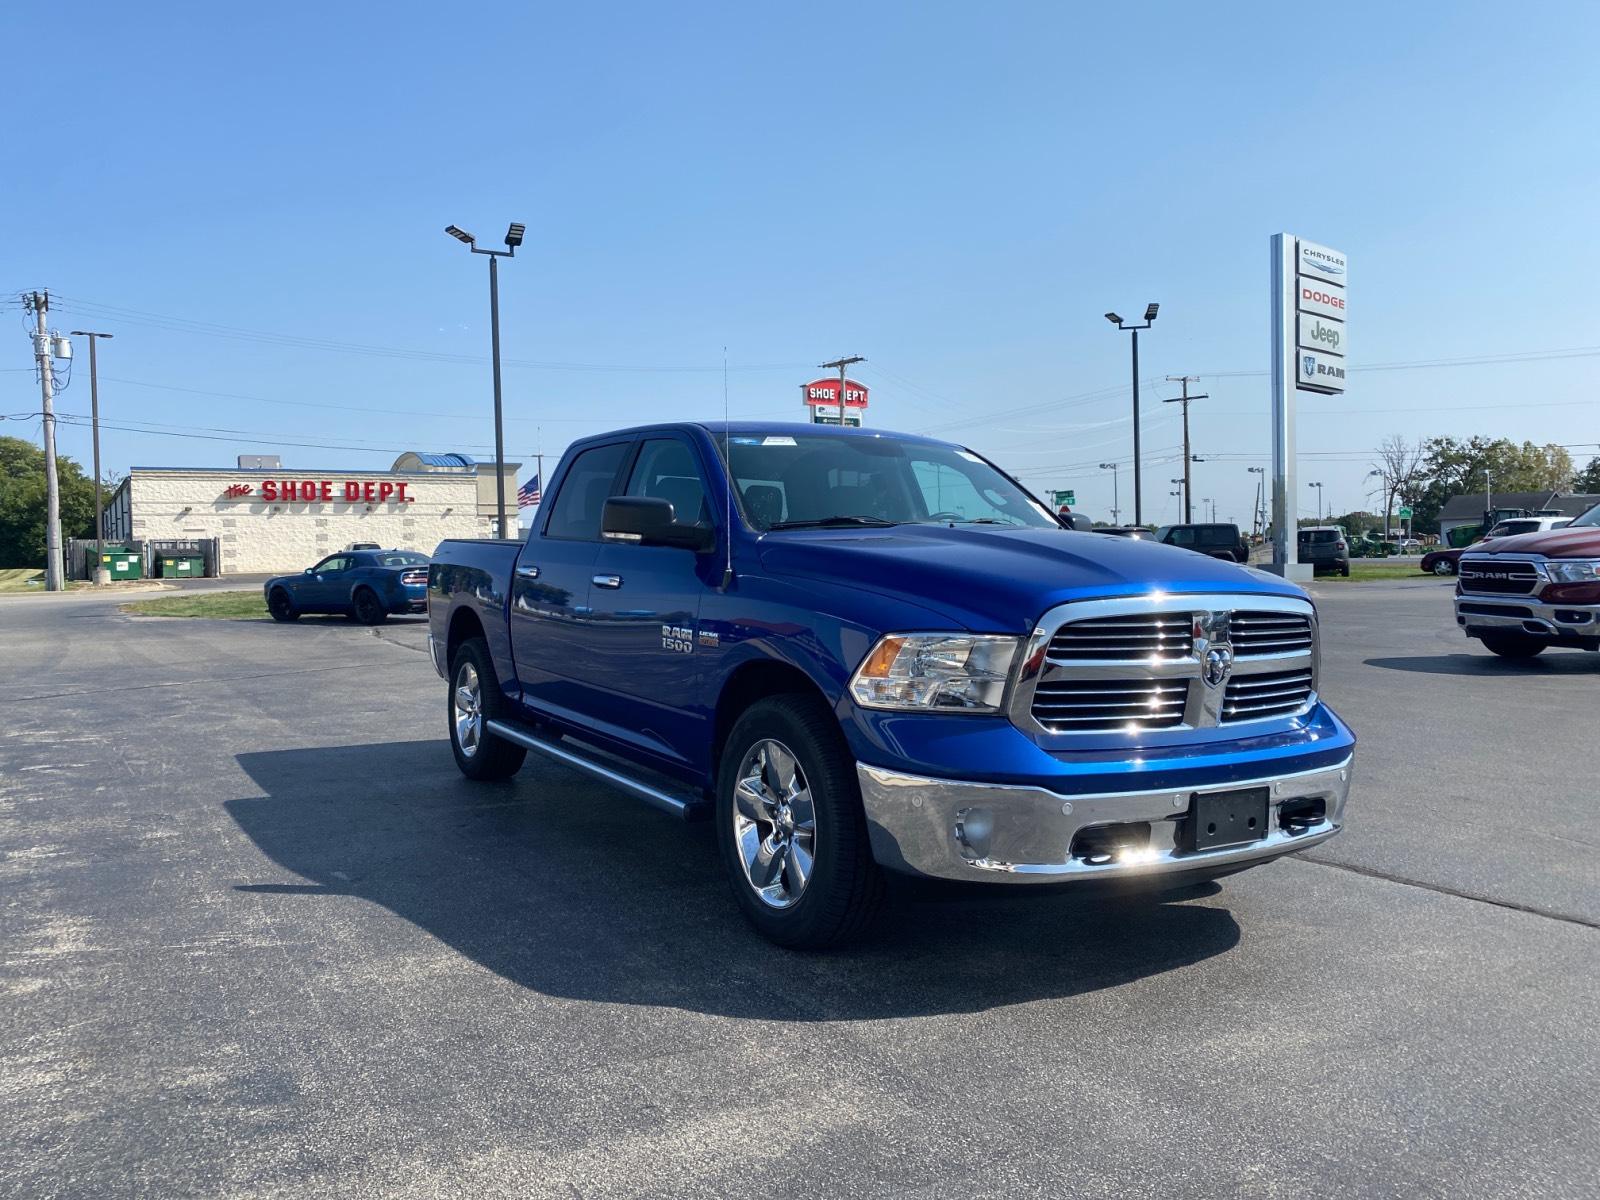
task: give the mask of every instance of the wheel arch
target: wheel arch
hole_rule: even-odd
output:
[[[771,659],[762,658],[745,662],[733,671],[725,681],[718,697],[713,722],[710,768],[714,778],[729,734],[741,714],[757,701],[778,695],[804,695],[814,697],[825,706],[832,708],[823,690],[801,669],[791,664]]]
[[[445,649],[445,661],[447,668],[454,659],[456,651],[463,642],[475,637],[486,638],[484,627],[478,613],[469,607],[459,605],[451,615],[447,631]]]

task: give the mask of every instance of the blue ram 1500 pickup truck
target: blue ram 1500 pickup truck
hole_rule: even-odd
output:
[[[1064,529],[1048,509],[981,456],[955,445],[903,435],[831,427],[710,423],[637,428],[578,441],[564,455],[526,541],[444,541],[429,568],[430,649],[448,688],[449,733],[457,765],[470,779],[508,778],[531,749],[591,773],[675,814],[711,816],[739,906],[763,934],[789,946],[820,947],[861,929],[883,893],[884,872],[1018,884],[1143,877],[1173,885],[1229,873],[1323,842],[1341,829],[1355,737],[1318,696],[1318,617],[1304,592],[1288,582],[1182,549]]]

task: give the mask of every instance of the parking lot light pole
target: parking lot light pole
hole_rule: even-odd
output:
[[[1322,509],[1323,483],[1319,482],[1310,482],[1307,486],[1317,489],[1318,495],[1318,525],[1322,524]]]
[[[1113,462],[1099,464],[1101,470],[1110,470],[1113,474],[1113,486],[1114,492],[1112,514],[1114,522],[1120,520],[1120,507],[1118,481],[1118,464]]]
[[[1116,325],[1118,329],[1130,332],[1132,336],[1132,382],[1133,456],[1135,525],[1142,525],[1142,474],[1140,432],[1140,394],[1138,340],[1138,331],[1151,328],[1158,312],[1159,304],[1154,302],[1147,305],[1142,324],[1135,325],[1126,323],[1116,312],[1104,313],[1106,319]]]
[[[95,498],[95,536],[96,542],[95,565],[91,578],[96,585],[110,583],[110,576],[104,565],[104,532],[98,413],[97,363],[96,346],[99,339],[110,339],[115,336],[109,333],[87,331],[70,331],[70,336],[89,338],[93,463]]]
[[[525,224],[511,222],[505,236],[506,250],[486,249],[477,246],[474,236],[452,224],[445,227],[445,232],[467,246],[472,253],[489,256],[489,265],[496,476],[497,537],[508,537],[505,495],[501,366],[498,302],[497,261],[499,257],[514,257],[516,249],[524,242]]]

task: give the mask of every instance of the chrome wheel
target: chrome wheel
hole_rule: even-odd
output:
[[[1434,564],[1433,571],[1436,575],[1443,576],[1448,576],[1455,573],[1455,566],[1447,560],[1439,560]]]
[[[481,744],[483,726],[481,685],[477,670],[471,662],[463,662],[457,673],[452,702],[453,726],[458,747],[463,755],[470,758],[476,754]]]
[[[794,753],[777,740],[765,739],[755,743],[746,753],[736,776],[733,810],[734,839],[747,881],[764,904],[779,909],[790,907],[799,901],[813,873],[816,848],[815,808],[805,775]]]

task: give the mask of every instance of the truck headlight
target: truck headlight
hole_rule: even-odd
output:
[[[1600,582],[1600,560],[1559,560],[1547,561],[1544,565],[1549,578],[1554,582],[1571,583]]]
[[[931,634],[890,634],[881,638],[850,679],[850,692],[858,704],[871,708],[901,710],[949,710],[967,712],[999,712],[1009,674],[1022,640],[1008,635]]]

